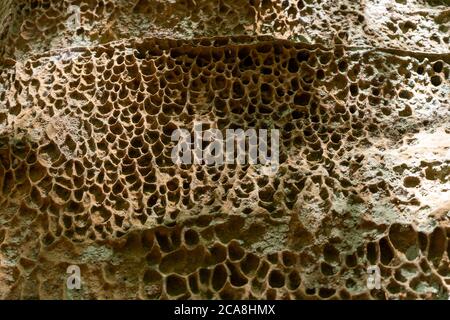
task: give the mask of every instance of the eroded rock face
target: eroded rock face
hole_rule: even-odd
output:
[[[2,67],[0,85],[0,297],[5,298],[134,298],[153,299],[196,298],[328,299],[447,298],[449,277],[448,214],[450,207],[450,102],[449,7],[424,1],[348,1],[333,2],[291,1],[60,1],[4,1],[0,7]],[[278,129],[280,133],[280,165],[276,174],[264,174],[262,165],[174,165],[170,157],[174,144],[170,135],[177,127],[192,130],[195,121],[220,129]],[[81,290],[66,289],[67,266],[81,267]],[[367,267],[378,266],[381,272],[381,289],[367,288]]]

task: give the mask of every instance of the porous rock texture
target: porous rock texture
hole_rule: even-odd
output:
[[[450,287],[450,224],[450,88],[449,1],[395,0],[0,0],[0,298],[20,299],[199,299],[448,299]],[[261,165],[174,165],[170,157],[173,146],[170,136],[175,128],[192,129],[194,121],[208,123],[211,128],[264,128],[281,130],[280,166],[276,174],[267,174]],[[79,265],[82,283],[80,290],[66,288],[67,266]],[[367,287],[367,267],[377,265],[381,272],[381,289]]]

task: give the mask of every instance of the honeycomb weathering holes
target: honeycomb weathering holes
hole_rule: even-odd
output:
[[[68,1],[8,1],[0,12],[0,21],[9,21],[0,37],[2,57],[0,107],[0,246],[1,274],[11,275],[9,282],[0,284],[1,298],[59,298],[71,295],[87,298],[192,298],[341,299],[434,298],[448,295],[448,242],[446,221],[430,224],[427,212],[445,213],[450,161],[442,151],[448,149],[448,99],[449,81],[448,37],[443,30],[448,24],[436,8],[423,15],[404,14],[402,5],[392,7],[399,20],[391,21],[389,11],[378,22],[360,14],[362,1],[346,1],[338,9],[308,1],[220,1],[215,8],[211,1],[181,2],[126,1],[92,1],[79,7],[81,28],[70,28]],[[220,166],[173,165],[171,133],[177,129],[192,130],[195,122],[203,122],[224,133],[228,129],[276,129],[280,131],[280,165],[275,175],[265,175],[260,164],[224,164]],[[86,288],[81,292],[69,292],[58,280],[70,264],[80,265]],[[366,272],[368,265],[378,265],[383,279],[381,290],[366,290]],[[307,23],[321,13],[323,24]],[[373,1],[366,1],[367,10],[373,10]],[[270,34],[281,40],[258,34]]]

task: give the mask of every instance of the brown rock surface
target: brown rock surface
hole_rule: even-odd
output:
[[[449,295],[450,125],[450,57],[449,38],[450,8],[448,2],[407,0],[328,1],[126,0],[55,1],[5,0],[0,5],[2,32],[0,38],[0,298],[98,299],[113,298],[173,299],[177,298],[360,299],[447,299]],[[169,156],[174,145],[169,136],[175,128],[192,129],[194,121],[208,122],[212,128],[273,128],[281,131],[280,166],[276,174],[264,175],[262,165],[173,165]],[[68,290],[66,285],[68,265],[81,267],[81,290]],[[378,265],[381,271],[381,289],[367,289],[367,266]]]

